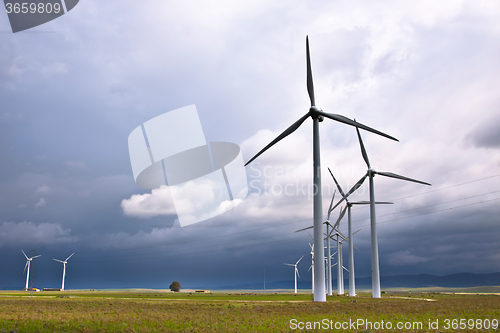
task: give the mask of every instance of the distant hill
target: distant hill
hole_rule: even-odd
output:
[[[481,286],[500,286],[500,272],[487,274],[462,273],[440,276],[427,274],[411,275],[385,276],[381,276],[381,288],[387,288],[407,287],[410,288],[435,287],[461,288]],[[247,289],[260,290],[264,289],[263,281],[256,283],[250,283],[233,285],[219,286],[211,289],[218,290],[230,290]],[[294,289],[294,280],[283,280],[285,281],[266,282],[266,289]],[[356,288],[371,288],[371,276],[364,278],[356,278]],[[311,289],[311,280],[298,280],[298,289]],[[333,288],[336,289],[337,280],[333,280]],[[348,287],[348,279],[345,279],[345,286]]]

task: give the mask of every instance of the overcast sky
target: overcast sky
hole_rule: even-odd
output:
[[[167,287],[175,279],[184,286],[205,287],[263,281],[273,281],[293,279],[293,269],[282,263],[293,263],[309,250],[310,236],[294,231],[312,225],[312,200],[307,190],[312,181],[312,120],[246,167],[250,194],[239,206],[219,216],[181,229],[169,192],[143,190],[134,183],[126,141],[131,131],[145,121],[177,108],[196,104],[207,141],[225,141],[240,144],[245,162],[310,108],[306,87],[305,37],[309,35],[317,106],[326,112],[342,114],[400,139],[399,143],[362,131],[362,135],[374,170],[393,172],[432,183],[432,187],[380,177],[375,177],[376,198],[395,202],[392,206],[377,207],[381,275],[417,274],[488,273],[500,271],[500,61],[500,4],[496,1],[259,1],[111,1],[83,0],[70,12],[52,22],[12,35],[6,12],[0,10],[0,287],[24,286],[23,268],[26,261],[21,252],[36,249],[35,287],[58,287],[63,266],[51,258],[63,259],[75,252],[67,267],[66,288]],[[366,172],[354,128],[328,120],[320,125],[325,214],[333,191],[333,182],[325,167],[330,167],[346,191]],[[356,251],[356,277],[370,277],[370,233],[367,206],[353,209]],[[301,278],[310,281],[309,260],[300,263]],[[357,200],[369,199],[366,183],[352,196]],[[344,219],[340,230],[348,229]]]

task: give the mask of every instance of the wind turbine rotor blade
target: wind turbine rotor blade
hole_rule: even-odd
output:
[[[309,226],[311,227],[307,227],[296,231],[294,232],[298,232],[313,228],[313,226]]]
[[[268,149],[281,140],[292,133],[297,129],[301,126],[300,125],[311,115],[308,113],[302,117],[283,132],[264,148],[258,153],[249,160],[245,165],[246,166],[254,160]]]
[[[358,128],[356,127],[357,134],[360,145],[361,150],[362,154],[364,160],[367,165],[368,169],[370,169],[371,168],[367,153],[362,140],[360,133]]]
[[[330,169],[329,167],[328,170],[330,173],[339,191],[344,198],[345,196],[345,194],[337,181]]]
[[[38,255],[31,258],[32,259],[33,259],[41,256],[42,255]]]
[[[313,244],[309,243],[309,245],[311,249],[311,250],[310,254],[313,255],[314,251],[314,242]]]
[[[53,260],[59,262],[64,263],[64,261],[58,260],[53,258]]]
[[[360,201],[356,202],[351,202],[352,205],[365,205],[370,204],[370,201]],[[393,202],[384,202],[376,201],[375,204],[393,204]]]
[[[337,121],[366,130],[367,131],[380,135],[393,140],[395,141],[399,141],[399,140],[389,135],[372,128],[355,121],[352,120],[346,117],[341,115],[335,114],[326,113],[322,111],[317,111],[318,113],[319,114],[327,118]]]
[[[375,171],[375,173],[381,175],[392,178],[413,182],[431,186],[431,184],[421,181],[403,176],[399,175],[389,172],[381,172]]]
[[[333,228],[338,230],[338,226],[340,222],[344,216],[346,212],[348,207],[347,206],[343,209],[342,209],[339,215],[339,217],[335,224]]]
[[[331,219],[330,218],[330,216],[332,209],[332,207],[334,200],[336,192],[336,190],[335,190],[332,197],[331,202],[328,209],[328,215],[327,220]]]
[[[349,242],[348,238],[343,235],[339,230],[338,233],[339,234],[342,239],[343,237],[343,240],[349,243]]]
[[[334,209],[350,196],[353,193],[361,186],[367,177],[368,175],[368,173],[366,173],[348,192],[332,209]]]
[[[295,267],[296,275],[297,273],[298,278],[300,278],[300,275],[297,267]]]
[[[312,235],[308,232],[308,233],[310,237],[313,241],[314,243],[314,239]]]
[[[354,248],[359,252],[361,252],[357,247],[353,245]]]
[[[286,263],[283,264],[286,265],[295,267],[295,265]]]
[[[337,265],[337,263],[336,263],[331,266],[332,267],[333,267]]]
[[[26,254],[25,254],[23,250],[22,251],[22,252],[26,258],[27,259],[29,259]]]
[[[348,272],[350,271],[344,266],[342,266],[344,270],[346,270]]]
[[[351,235],[354,235],[360,231],[362,230],[360,229],[358,230]]]
[[[315,100],[313,83],[312,72],[310,57],[309,43],[308,36],[306,36],[306,50],[307,80],[307,88],[311,103],[311,106],[315,106]]]
[[[340,200],[332,207],[332,211],[337,207],[345,200],[346,200],[346,197],[344,197]]]
[[[353,205],[365,205],[370,204],[370,201],[359,201],[355,202],[349,202]]]
[[[307,254],[302,256],[297,260],[296,265],[298,265],[298,264],[302,259],[308,255],[310,254]]]
[[[313,265],[311,265],[308,270],[309,271],[312,269]]]
[[[25,267],[23,271],[23,275],[25,273],[29,262],[27,261],[25,265]]]
[[[65,261],[68,261],[74,254],[73,252]]]

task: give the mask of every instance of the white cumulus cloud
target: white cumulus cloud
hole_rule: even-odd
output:
[[[121,207],[125,215],[143,218],[149,218],[157,216],[174,215],[176,211],[169,192],[167,188],[153,189],[151,193],[133,195],[128,199],[123,199],[121,203]]]

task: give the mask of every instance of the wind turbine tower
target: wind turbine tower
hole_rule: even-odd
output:
[[[27,260],[24,271],[27,271],[26,279],[26,283],[25,290],[28,290],[29,286],[29,278],[31,261],[35,258],[39,257],[42,255],[32,256],[34,257],[29,257],[25,254],[23,250],[22,251],[22,252]]]
[[[63,270],[62,285],[61,290],[64,291],[65,285],[65,274],[67,261],[75,254],[73,252],[67,259],[63,261],[59,260],[53,258],[55,261],[63,263]]]

